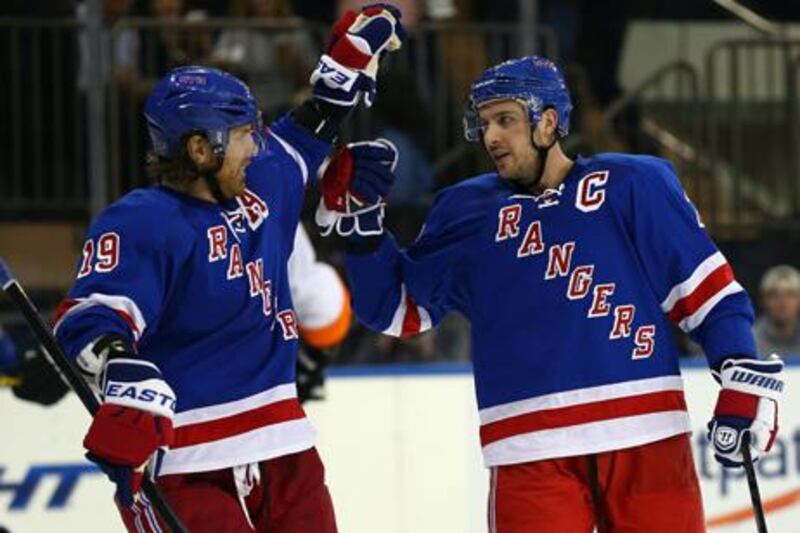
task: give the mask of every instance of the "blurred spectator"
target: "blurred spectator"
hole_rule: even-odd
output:
[[[102,10],[100,55],[98,59],[100,65],[99,70],[103,80],[107,82],[112,79],[117,83],[125,86],[134,82],[138,77],[139,36],[133,29],[123,29],[113,35],[113,26],[122,18],[130,14],[134,0],[103,0],[100,5]],[[79,38],[79,55],[80,59],[78,77],[78,87],[83,91],[88,90],[89,74],[88,67],[89,55],[88,42],[86,31],[81,31]],[[87,6],[84,2],[76,7],[76,17],[79,22],[85,22],[87,18]]]
[[[754,331],[759,352],[763,355],[774,353],[784,356],[791,356],[800,357],[800,272],[792,266],[786,265],[779,265],[768,270],[762,278],[760,287],[761,303],[764,314],[756,320]]]
[[[154,29],[146,29],[142,31],[141,62],[144,69],[151,81],[157,78],[172,67],[203,61],[202,52],[189,48],[195,42],[194,31],[189,31],[182,25],[184,21],[196,21],[205,17],[204,12],[195,11],[188,17],[187,8],[185,0],[149,0],[149,9],[148,13],[155,21],[163,24]],[[209,38],[209,49],[212,42]]]
[[[427,206],[434,188],[433,170],[428,155],[423,147],[429,146],[430,134],[430,114],[421,98],[413,75],[407,71],[391,71],[384,73],[379,82],[379,95],[375,102],[376,136],[385,138],[395,144],[400,154],[395,172],[396,181],[388,199],[392,206]]]
[[[301,25],[301,20],[294,17],[288,0],[238,0],[233,6],[231,14],[236,17],[243,17],[265,21],[285,23],[288,28],[237,28],[225,30],[220,34],[213,51],[212,58],[215,64],[240,75],[248,83],[267,116],[272,117],[289,106],[298,92],[307,89],[309,73],[313,68],[320,48],[313,40],[307,29]]]
[[[472,82],[478,77],[489,64],[485,47],[485,35],[477,32],[470,28],[444,31],[439,33],[439,51],[441,55],[441,63],[454,101],[461,112]],[[469,23],[475,21],[475,14],[470,2],[466,0],[455,0],[453,9],[442,9],[436,13],[439,21],[450,23],[454,25]]]

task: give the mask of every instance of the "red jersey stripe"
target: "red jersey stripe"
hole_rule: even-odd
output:
[[[507,438],[522,434],[620,418],[666,411],[686,410],[685,400],[682,391],[671,390],[638,395],[558,408],[541,410],[512,417],[487,424],[480,428],[480,435],[482,446]]]
[[[226,417],[179,427],[175,428],[175,439],[171,449],[175,449],[218,440],[238,435],[253,430],[287,421],[304,418],[305,414],[297,398],[290,398],[265,405],[261,407]]]
[[[64,317],[72,308],[84,302],[82,300],[70,299],[66,299],[58,304],[55,313],[55,323],[57,326]],[[123,318],[134,334],[137,335],[141,333],[134,320],[128,313],[120,309],[110,308],[111,309]],[[103,305],[99,303],[96,305]]]
[[[55,311],[55,323],[58,324],[64,315],[73,307],[79,303],[76,299],[66,299],[59,303]]]
[[[728,263],[724,263],[711,272],[691,293],[677,301],[667,315],[674,323],[680,323],[683,319],[694,314],[705,303],[734,280],[734,274],[732,269]]]
[[[410,296],[406,296],[406,310],[403,321],[400,337],[405,338],[419,333],[421,328],[421,320],[419,311],[414,301]]]

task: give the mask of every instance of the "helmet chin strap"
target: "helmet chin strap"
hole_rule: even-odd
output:
[[[538,154],[539,163],[532,186],[533,188],[540,183],[546,167],[547,159],[549,152],[557,142],[558,136],[554,134],[554,139],[549,145],[543,146],[536,143],[535,136],[535,127],[531,126],[531,144]]]
[[[229,200],[222,192],[217,175],[222,167],[224,159],[224,152],[214,149],[214,158],[215,162],[214,166],[207,170],[200,170],[199,173],[208,186],[212,195],[219,204],[223,204]]]

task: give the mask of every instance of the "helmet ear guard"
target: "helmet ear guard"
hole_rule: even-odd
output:
[[[479,142],[483,133],[483,129],[478,111],[470,104],[465,111],[463,119],[464,136],[468,142]]]

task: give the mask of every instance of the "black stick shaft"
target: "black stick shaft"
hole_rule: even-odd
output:
[[[11,279],[3,285],[3,289],[24,317],[35,334],[39,342],[66,379],[83,404],[93,416],[99,408],[99,402],[89,386],[81,376],[75,367],[73,361],[64,354],[50,330],[45,324],[37,310],[20,285],[15,279]],[[175,533],[184,533],[188,531],[171,508],[166,502],[155,485],[149,477],[144,476],[142,484],[142,491],[153,505],[169,528]]]
[[[744,467],[746,474],[748,485],[758,533],[768,533],[766,521],[753,461],[750,448],[750,436],[747,432],[743,437],[742,447],[742,451],[744,458]]]

